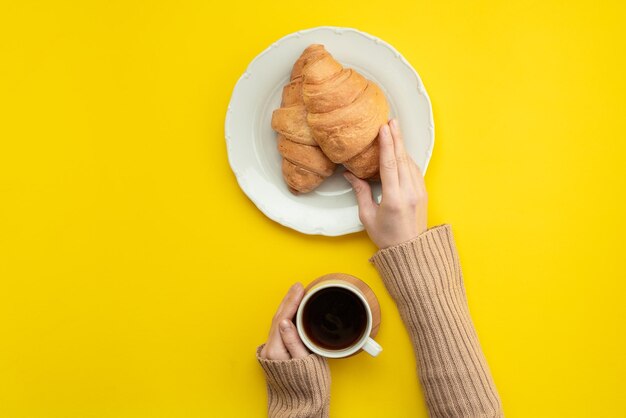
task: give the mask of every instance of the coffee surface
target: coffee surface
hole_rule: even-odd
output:
[[[327,350],[340,350],[348,348],[360,340],[365,331],[367,323],[367,312],[362,300],[352,292],[346,289],[338,287],[331,287],[320,290],[309,299],[303,310],[303,324],[305,333],[314,344]]]

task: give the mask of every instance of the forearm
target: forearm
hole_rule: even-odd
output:
[[[495,417],[502,416],[501,403],[471,320],[466,301],[459,262],[450,227],[445,225],[427,231],[414,240],[379,251],[371,260],[379,271],[389,292],[395,301],[412,340],[418,362],[418,369],[430,414],[436,417]]]
[[[294,417],[309,418],[327,418],[329,414],[330,392],[330,371],[325,359],[314,354],[301,359],[279,360],[269,360],[260,358],[259,354],[263,346],[257,349],[257,358],[265,374],[267,384],[268,402],[268,416],[272,418]]]

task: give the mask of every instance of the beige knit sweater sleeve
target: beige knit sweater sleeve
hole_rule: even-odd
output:
[[[330,392],[330,371],[326,360],[315,354],[311,354],[302,359],[280,360],[272,360],[262,359],[259,355],[263,346],[257,348],[257,358],[265,374],[267,384],[268,404],[268,416],[272,418],[325,418],[329,417]]]
[[[445,225],[430,229],[415,239],[377,252],[371,260],[380,273],[388,290],[395,301],[412,341],[418,364],[419,377],[424,391],[430,415],[434,417],[503,417],[501,403],[469,314],[458,257],[450,226]]]

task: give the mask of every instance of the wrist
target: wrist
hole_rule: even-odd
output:
[[[417,228],[410,232],[411,233],[406,233],[406,231],[402,231],[405,232],[392,237],[383,237],[373,240],[378,249],[381,250],[405,243],[415,239],[421,235],[429,229],[425,226],[422,228]]]

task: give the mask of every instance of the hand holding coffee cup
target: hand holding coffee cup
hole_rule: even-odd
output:
[[[271,360],[286,360],[306,357],[310,351],[326,357],[339,358],[357,354],[361,349],[376,357],[383,349],[371,338],[376,336],[380,323],[380,308],[376,297],[368,285],[351,275],[336,273],[320,277],[308,285],[306,289],[299,283],[294,284],[289,290],[274,316],[268,338],[260,353],[260,357]],[[294,315],[299,325],[297,330],[292,321]]]
[[[259,354],[261,358],[272,360],[285,360],[303,358],[311,354],[303,344],[291,320],[295,315],[302,299],[304,295],[304,289],[301,283],[295,283],[289,290],[287,294],[282,301],[273,318],[272,323],[267,341]]]
[[[310,284],[306,289],[296,315],[296,326],[301,340],[308,349],[321,356],[332,358],[340,358],[350,356],[362,350],[375,357],[382,351],[382,347],[372,338],[377,334],[380,322],[380,309],[377,298],[367,284],[353,276],[339,273],[334,273],[320,277]]]

